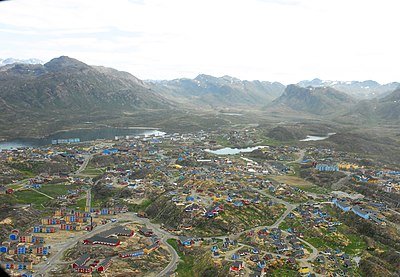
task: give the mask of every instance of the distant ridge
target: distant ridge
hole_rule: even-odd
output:
[[[252,81],[241,80],[230,76],[217,77],[202,74],[193,79],[189,79],[185,78],[168,81],[148,81],[147,83],[155,90],[159,91],[164,97],[184,104],[203,107],[209,107],[213,108],[228,107],[259,106],[265,105],[281,95],[284,90],[285,86],[278,82]]]
[[[27,59],[22,59],[8,58],[4,59],[0,58],[0,66],[4,66],[5,65],[17,63],[28,64],[44,64],[44,62],[40,60],[35,58]]]
[[[307,80],[297,83],[298,86],[305,87],[330,87],[346,93],[356,98],[361,99],[366,99],[379,98],[384,96],[400,87],[400,83],[396,82],[392,82],[387,84],[380,84],[377,82],[372,80],[360,81],[338,81],[322,80],[317,78],[309,81]]]

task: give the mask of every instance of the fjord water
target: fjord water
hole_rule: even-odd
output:
[[[66,131],[58,132],[49,136],[42,138],[19,138],[0,142],[0,149],[10,149],[22,147],[38,147],[47,145],[51,144],[52,140],[58,139],[62,139],[79,138],[81,142],[94,140],[99,139],[113,139],[117,136],[142,136],[161,135],[166,134],[155,129],[123,128],[108,128],[90,129],[78,129]]]
[[[301,141],[317,141],[324,140],[337,133],[329,133],[325,136],[320,136],[306,135],[308,136],[304,139],[300,140]]]
[[[255,151],[253,150],[264,148],[269,146],[256,146],[256,147],[238,148],[224,148],[216,150],[213,150],[207,149],[204,151],[218,155],[232,155],[241,153],[245,153]]]

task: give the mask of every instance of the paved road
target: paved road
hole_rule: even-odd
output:
[[[62,258],[65,251],[74,246],[78,242],[90,237],[94,235],[107,230],[110,229],[115,226],[115,223],[107,223],[107,224],[99,226],[92,231],[75,238],[66,240],[66,242],[62,244],[60,249],[58,250],[56,254],[52,256],[45,262],[40,263],[34,267],[37,268],[41,268],[37,271],[35,276],[48,276],[48,272],[53,268],[55,264],[59,264],[60,263],[60,259]],[[54,251],[54,248],[51,249]]]
[[[159,224],[153,223],[147,218],[143,218],[139,217],[134,213],[129,212],[121,215],[124,220],[130,220],[135,221],[141,224],[146,225],[146,227],[152,229],[154,233],[159,237],[162,243],[166,245],[171,255],[171,260],[167,266],[159,273],[156,275],[160,277],[165,276],[169,272],[175,271],[180,260],[179,256],[175,250],[167,241],[167,239],[178,239],[178,236],[173,235],[166,231],[162,229]]]
[[[85,156],[85,160],[84,161],[79,168],[75,173],[77,175],[81,173],[81,172],[85,170],[89,162],[95,154],[92,154]]]

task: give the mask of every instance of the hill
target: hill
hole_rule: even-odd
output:
[[[354,99],[346,94],[329,87],[311,87],[305,88],[295,85],[288,85],[281,96],[273,101],[271,104],[267,105],[267,109],[281,109],[290,110],[294,112],[303,112],[316,115],[333,115],[350,109],[356,102]]]
[[[375,99],[362,101],[358,103],[354,110],[345,115],[355,119],[353,120],[363,121],[367,120],[370,122],[375,122],[396,123],[400,122],[400,89],[398,89],[384,97],[380,99]]]
[[[232,108],[236,107],[257,106],[259,107],[266,103],[270,102],[281,95],[284,90],[285,86],[278,82],[252,81],[241,80],[228,76],[224,76],[219,78],[207,75],[200,75],[193,79],[177,79],[169,81],[149,81],[149,85],[155,90],[159,91],[164,97],[177,102],[194,107],[207,108],[222,108],[227,107]]]
[[[171,102],[162,97],[140,80],[128,73],[102,67],[94,67],[69,57],[63,56],[52,60],[45,64],[13,64],[0,67],[0,108],[2,112],[0,123],[3,128],[13,130],[17,126],[41,126],[43,122],[52,123],[58,122],[58,128],[81,121],[96,121],[109,115],[116,116],[126,113],[133,113],[143,111],[169,109],[174,106]]]

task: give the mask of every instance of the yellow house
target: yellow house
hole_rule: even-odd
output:
[[[302,267],[299,269],[299,273],[302,274],[306,274],[310,273],[310,269],[307,267]]]
[[[338,165],[339,169],[346,170],[354,169],[358,169],[359,167],[358,165],[347,163],[339,163]]]

